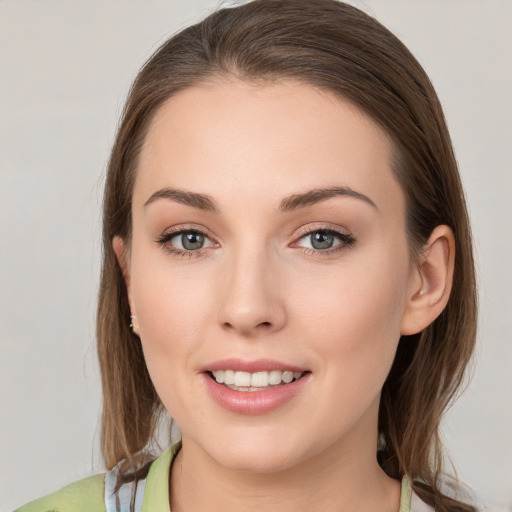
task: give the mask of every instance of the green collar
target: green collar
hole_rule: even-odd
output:
[[[181,448],[181,443],[177,443],[165,452],[153,462],[149,471],[147,478],[143,504],[143,512],[152,512],[156,511],[163,512],[170,512],[169,497],[169,475],[172,462],[174,458]],[[404,476],[402,480],[399,512],[410,512],[410,508],[412,492],[410,481],[408,477]]]
[[[409,478],[407,476],[403,476],[401,486],[401,494],[399,512],[410,512],[411,500],[412,494],[412,490]]]
[[[147,477],[144,496],[143,507],[143,512],[152,512],[156,511],[163,512],[170,512],[169,497],[169,478],[170,468],[173,460],[181,448],[181,443],[177,443],[165,452],[152,463]]]

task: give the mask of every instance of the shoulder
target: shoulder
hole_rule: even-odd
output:
[[[14,512],[106,512],[104,497],[104,475],[95,475],[73,483],[52,494],[28,503]]]
[[[116,486],[118,465],[105,474],[101,474],[89,477],[71,484],[54,493],[31,502],[13,512],[107,512],[107,510],[130,510],[133,490],[131,482],[122,485],[114,495],[113,491]],[[169,470],[174,458],[181,448],[181,443],[177,443],[152,462],[146,478],[136,483],[135,502],[136,510],[142,510],[142,499],[145,510],[169,512]]]

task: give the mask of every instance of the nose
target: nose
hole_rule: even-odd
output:
[[[218,315],[218,321],[223,329],[235,332],[246,337],[255,337],[280,331],[286,323],[286,310],[284,300],[285,295],[277,261],[271,257],[263,250],[257,252],[248,250],[244,251],[240,250],[226,261],[220,276],[221,280]]]

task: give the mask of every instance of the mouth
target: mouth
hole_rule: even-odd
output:
[[[304,396],[304,391],[310,387],[312,371],[303,367],[273,359],[246,360],[238,358],[232,358],[210,363],[199,370],[207,393],[217,404],[231,412],[244,415],[256,415],[269,413],[282,408],[287,404],[296,401],[297,396]]]
[[[245,392],[252,392],[265,391],[285,386],[294,382],[302,378],[310,372],[303,371],[283,370],[258,371],[254,373],[229,369],[209,371],[207,373],[211,379],[231,390]]]
[[[301,394],[311,380],[312,372],[303,368],[293,366],[273,360],[244,361],[237,359],[214,362],[201,372],[207,393],[217,404],[231,412],[244,415],[254,415],[265,414],[281,408]]]

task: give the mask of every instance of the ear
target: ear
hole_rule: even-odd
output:
[[[406,305],[401,325],[401,335],[408,335],[416,334],[424,329],[434,321],[444,309],[448,301],[452,286],[455,255],[455,242],[452,230],[447,225],[440,225],[435,228],[419,256],[416,266],[411,270],[410,285]]]
[[[125,242],[121,237],[115,236],[112,241],[112,246],[123,275],[129,302],[131,314],[131,326],[134,333],[139,335],[139,327],[137,322],[136,311],[131,290],[131,283],[130,270],[127,258],[127,251]]]

